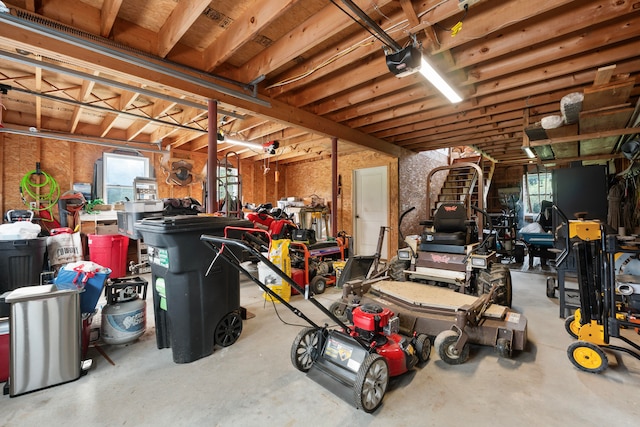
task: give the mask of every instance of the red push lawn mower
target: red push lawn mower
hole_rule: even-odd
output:
[[[254,248],[239,240],[206,235],[200,237],[215,253],[211,266],[220,258],[227,262],[254,282],[268,294],[310,325],[299,332],[293,342],[290,353],[292,364],[299,370],[338,396],[366,412],[373,412],[380,406],[387,389],[389,378],[407,372],[420,362],[427,362],[432,347],[427,336],[421,333],[407,338],[399,334],[399,320],[392,311],[375,304],[363,304],[352,311],[353,326],[348,326],[310,295],[307,299],[341,328],[332,330],[328,325],[320,326],[306,316],[246,270],[236,253],[246,250],[269,267],[293,288],[303,293],[302,288]]]

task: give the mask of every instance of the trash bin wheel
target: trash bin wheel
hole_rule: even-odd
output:
[[[241,334],[242,328],[242,320],[240,314],[237,312],[231,312],[221,319],[216,328],[214,334],[214,339],[216,344],[222,347],[227,347],[235,343]]]

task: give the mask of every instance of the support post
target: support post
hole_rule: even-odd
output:
[[[338,147],[338,141],[337,137],[332,137],[331,142],[332,142],[331,151],[332,166],[331,167],[332,186],[331,203],[331,219],[332,237],[337,237],[337,210],[338,188],[338,155],[337,151]]]
[[[207,213],[214,213],[218,212],[218,201],[217,170],[217,147],[218,143],[217,136],[218,131],[217,128],[217,101],[213,100],[208,100],[208,149],[207,172],[207,194],[206,209]]]

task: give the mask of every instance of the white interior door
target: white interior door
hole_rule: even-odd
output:
[[[375,255],[379,234],[381,226],[388,226],[389,211],[388,206],[388,174],[386,166],[354,170],[354,237],[355,255]],[[381,259],[387,259],[387,242],[384,242],[381,253]]]

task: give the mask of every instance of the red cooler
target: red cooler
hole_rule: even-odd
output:
[[[121,235],[88,235],[88,241],[90,260],[104,267],[109,267],[112,271],[110,278],[119,278],[127,275],[127,258],[129,237]]]

